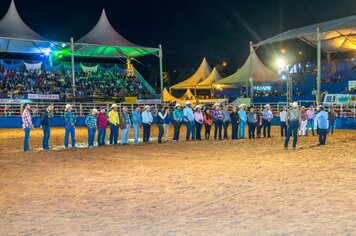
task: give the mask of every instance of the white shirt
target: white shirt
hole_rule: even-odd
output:
[[[281,111],[279,115],[280,117],[280,121],[282,122],[286,122],[287,112],[288,111]]]
[[[152,123],[153,121],[153,117],[151,112],[144,111],[143,113],[142,111],[142,123],[149,124],[147,123]]]

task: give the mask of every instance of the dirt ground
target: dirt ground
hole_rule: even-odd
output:
[[[356,235],[356,206],[355,202],[356,190],[356,130],[337,130],[335,135],[328,137],[326,146],[317,146],[317,137],[301,137],[297,150],[283,150],[283,138],[278,137],[278,129],[274,127],[272,139],[207,141],[184,142],[159,144],[155,143],[124,146],[110,146],[91,149],[83,148],[53,151],[36,151],[26,154],[22,152],[23,131],[19,129],[0,130],[0,235],[267,235]],[[63,145],[63,129],[52,129],[51,146]],[[32,132],[30,144],[35,148],[41,145],[42,130],[37,129]],[[77,138],[79,143],[86,143],[86,129],[77,129]]]

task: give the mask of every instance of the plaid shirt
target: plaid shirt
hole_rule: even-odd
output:
[[[86,116],[85,122],[87,126],[87,127],[92,128],[96,128],[97,124],[97,117],[91,114],[90,114]]]
[[[31,128],[30,129],[34,127],[32,121],[31,115],[29,110],[27,109],[26,108],[23,112],[22,117],[22,125],[23,129],[27,128]]]

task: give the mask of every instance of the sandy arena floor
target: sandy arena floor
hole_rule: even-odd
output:
[[[301,137],[297,150],[283,150],[283,139],[278,136],[277,129],[273,130],[274,138],[253,140],[185,142],[160,144],[156,143],[124,146],[112,146],[90,149],[76,149],[53,151],[37,151],[27,154],[22,153],[23,130],[0,130],[0,235],[185,235],[356,235],[356,206],[355,202],[356,190],[356,130],[348,131],[337,130],[335,135],[328,136],[327,145],[323,147],[317,146],[317,137]],[[52,129],[51,146],[63,145],[63,129]],[[31,134],[31,147],[40,147],[42,134],[38,128]],[[86,129],[77,129],[78,142],[86,143]]]

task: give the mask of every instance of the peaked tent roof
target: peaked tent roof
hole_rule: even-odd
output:
[[[109,57],[137,57],[157,53],[159,48],[152,48],[139,46],[129,41],[122,36],[113,28],[108,19],[105,10],[103,10],[100,19],[92,30],[80,39],[76,41],[75,54],[77,56]]]
[[[243,66],[239,69],[233,74],[217,82],[213,83],[214,86],[232,86],[244,84],[249,81],[250,78],[252,78],[254,83],[272,82],[276,82],[279,78],[278,74],[268,69],[260,60],[254,51],[252,51]]]
[[[171,87],[171,89],[184,89],[193,88],[199,83],[203,81],[209,76],[211,72],[211,68],[208,63],[205,57],[204,58],[201,64],[197,70],[191,77],[186,80],[179,83]]]
[[[179,100],[179,99],[170,94],[168,90],[166,89],[168,88],[164,88],[163,93],[163,101],[169,101],[167,102],[175,101]]]
[[[182,100],[196,100],[196,98],[189,88],[188,88],[185,93],[185,94],[180,97],[179,99]]]
[[[213,87],[213,83],[222,79],[222,76],[221,76],[215,66],[214,68],[208,77],[204,80],[196,85],[196,88],[199,89],[211,89]]]
[[[335,52],[356,50],[356,15],[347,17],[333,20],[315,24],[309,26],[293,29],[280,34],[273,37],[260,42],[253,46],[258,46],[271,43],[298,38],[314,46],[317,44],[317,27],[319,27],[322,33],[321,44],[323,50],[327,52]]]
[[[0,52],[26,53],[44,53],[49,50],[51,46],[51,42],[41,36],[28,27],[21,18],[17,10],[15,5],[14,0],[12,0],[9,8],[5,16],[1,19],[0,24]]]

